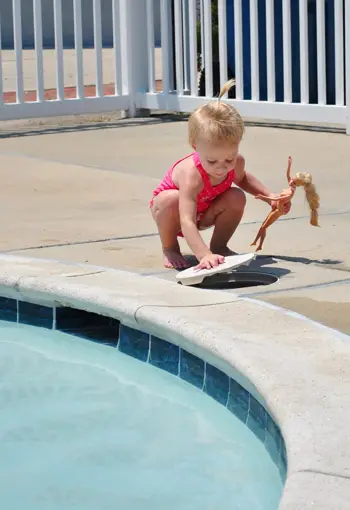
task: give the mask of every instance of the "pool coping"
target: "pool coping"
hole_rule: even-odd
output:
[[[31,302],[69,306],[119,319],[125,325],[166,339],[196,355],[228,374],[234,370],[236,379],[266,407],[280,427],[286,443],[288,466],[287,478],[279,508],[283,510],[311,508],[326,509],[348,509],[350,496],[350,440],[348,436],[348,420],[350,416],[350,337],[314,322],[302,316],[263,302],[219,291],[189,288],[159,279],[97,266],[6,255],[0,255],[0,295]],[[242,380],[237,379],[236,374],[241,374]]]

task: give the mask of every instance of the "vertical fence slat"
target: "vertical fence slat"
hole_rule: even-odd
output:
[[[113,55],[114,61],[115,83],[115,95],[122,95],[123,91],[122,78],[122,68],[121,53],[120,30],[120,5],[119,0],[112,0],[112,7],[113,29]]]
[[[169,52],[168,56],[169,78],[169,90],[174,91],[176,87],[174,81],[174,68],[173,64],[175,57],[175,51],[173,37],[174,30],[173,21],[173,10],[170,4],[167,14],[167,20],[168,42],[168,48]]]
[[[336,105],[344,105],[344,46],[343,23],[344,23],[343,18],[344,13],[343,8],[343,0],[335,0],[334,6],[335,12],[334,17],[335,27],[334,25],[335,41],[335,68],[336,90]]]
[[[167,94],[169,92],[170,84],[170,74],[169,63],[170,49],[168,29],[169,4],[168,0],[161,0],[161,35],[162,57],[162,69],[163,89],[163,93]]]
[[[21,9],[21,0],[13,0],[13,20],[14,40],[14,44],[16,64],[16,97],[17,103],[24,103],[24,88],[23,71],[22,38],[22,32]]]
[[[184,78],[183,55],[183,35],[182,0],[175,0],[174,6],[175,10],[175,51],[176,73],[176,89],[180,95],[184,95]]]
[[[61,101],[64,99],[64,65],[63,42],[62,13],[62,0],[54,0],[54,22],[55,42],[56,64],[56,72],[57,94],[57,99]]]
[[[346,131],[347,135],[350,135],[350,0],[345,0],[345,51],[346,80]]]
[[[204,2],[207,0],[200,0],[200,18],[201,38],[201,68],[205,67],[205,28],[204,7]]]
[[[242,26],[242,0],[234,0],[234,11],[235,15],[234,17],[235,39],[235,68],[236,90],[236,99],[240,100],[243,99],[243,50],[242,39],[243,35]]]
[[[283,65],[284,87],[284,102],[289,103],[292,101],[292,78],[291,55],[291,0],[283,0]]]
[[[0,15],[0,106],[3,105],[4,98],[3,97],[3,76],[2,67],[3,69],[2,62],[2,23],[1,12]]]
[[[74,0],[74,33],[75,41],[76,63],[76,92],[77,90],[76,98],[80,99],[84,98],[84,80],[83,57],[83,52],[82,29],[82,19],[81,0]]]
[[[317,43],[317,65],[318,87],[318,104],[324,105],[326,102],[326,54],[325,31],[325,0],[317,0]]]
[[[204,5],[204,30],[205,52],[205,88],[207,97],[213,97],[213,71],[212,36],[212,24],[211,3],[209,0],[205,0]]]
[[[191,85],[190,83],[191,91],[191,95],[196,96],[198,95],[198,72],[197,49],[197,23],[196,16],[197,12],[196,5],[196,0],[189,0],[189,23],[190,45],[190,77]]]
[[[226,4],[226,0],[219,0],[218,5],[218,12],[219,34],[219,50],[220,72],[220,83],[221,87],[224,85],[228,78],[228,68],[227,45],[227,19]]]
[[[41,0],[34,0],[33,6],[34,24],[35,47],[36,65],[36,71],[37,93],[37,101],[41,102],[44,101],[44,76],[43,53],[43,42],[42,19],[42,9]]]
[[[182,0],[183,25],[183,43],[184,65],[184,85],[185,93],[190,90],[190,58],[189,35],[189,5],[188,0]]]
[[[121,91],[122,95],[129,95],[134,93],[133,77],[131,71],[132,70],[131,66],[129,50],[131,39],[133,34],[129,34],[130,26],[130,14],[128,11],[128,6],[129,0],[118,0],[117,5],[118,9],[115,9],[114,15],[117,16],[117,11],[120,18],[115,20],[119,22],[115,29],[119,31],[118,32],[119,37],[114,41],[118,40],[120,63],[120,69]],[[129,115],[133,116],[135,112],[135,106],[131,100],[128,106]],[[117,58],[117,54],[115,52],[115,58]]]
[[[148,88],[149,92],[153,93],[156,91],[155,82],[155,54],[154,41],[155,37],[154,22],[154,4],[153,0],[147,0],[146,8],[147,10],[147,28],[148,64]]]
[[[101,0],[93,0],[93,7],[94,29],[94,43],[96,63],[96,97],[104,97],[103,76],[103,65],[102,42],[102,27],[101,4]]]
[[[250,35],[251,57],[251,90],[252,100],[259,101],[259,52],[258,27],[258,7],[257,0],[250,0]]]
[[[268,101],[274,102],[276,97],[275,82],[275,44],[274,21],[274,0],[266,0],[266,36],[267,58],[267,77],[268,97]]]
[[[299,0],[299,12],[300,34],[300,71],[301,99],[301,103],[309,103],[309,81],[308,58],[308,0]]]

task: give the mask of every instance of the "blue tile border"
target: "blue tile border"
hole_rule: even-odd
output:
[[[205,375],[205,362],[200,358],[182,349],[180,349],[180,371],[179,375],[181,379],[183,379],[188,382],[200,389],[203,389],[204,385]]]
[[[244,388],[235,380],[214,366],[181,348],[163,339],[121,324],[118,320],[94,313],[68,307],[54,307],[39,305],[0,296],[0,320],[14,322],[53,329],[103,344],[115,347],[123,353],[163,370],[186,381],[205,393],[227,408],[231,413],[245,424],[264,445],[267,452],[277,467],[283,482],[285,482],[287,470],[287,459],[285,443],[278,425],[262,405]]]
[[[120,332],[118,348],[120,351],[142,361],[146,362],[149,360],[150,346],[150,335],[123,325],[120,325]]]
[[[177,346],[159,338],[153,336],[151,337],[149,363],[157,367],[167,371],[174,375],[179,375],[180,348]]]
[[[250,403],[248,417],[247,421],[247,425],[258,438],[265,444],[266,431],[267,421],[267,414],[265,410],[257,400],[250,394]]]
[[[247,423],[250,405],[250,393],[244,388],[236,381],[230,377],[230,392],[227,404],[227,408],[238,418],[244,423]]]
[[[53,308],[49,307],[22,301],[18,301],[18,319],[19,323],[40,327],[43,327],[48,329],[52,329],[53,325]]]
[[[17,322],[18,320],[18,301],[14,299],[4,297],[0,297],[0,320],[2,320],[12,322]]]
[[[210,396],[216,400],[222,405],[226,406],[228,401],[230,384],[229,381],[229,377],[218,369],[210,364],[206,364],[204,391]]]
[[[77,309],[62,307],[55,307],[55,329],[67,333],[84,338],[110,345],[117,346],[119,339],[119,332],[120,324],[118,320],[97,314]]]

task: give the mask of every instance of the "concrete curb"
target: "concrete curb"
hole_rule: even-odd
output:
[[[348,435],[348,421],[350,413],[350,350],[349,337],[292,312],[249,298],[241,298],[231,293],[188,288],[161,280],[116,270],[81,264],[69,264],[46,260],[0,255],[0,295],[36,302],[66,305],[117,318],[124,324],[162,336],[213,364],[245,386],[267,409],[280,425],[287,446],[288,472],[280,509],[348,509],[350,495],[350,441]]]

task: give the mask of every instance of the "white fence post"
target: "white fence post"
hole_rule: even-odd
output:
[[[146,115],[146,110],[137,110],[136,98],[138,92],[146,92],[148,89],[148,51],[146,23],[147,15],[146,2],[138,0],[120,0],[120,33],[121,49],[122,71],[122,94],[129,94],[129,108],[126,114],[131,117]]]
[[[350,135],[350,0],[345,0],[345,17],[344,15],[345,21],[345,78],[346,88],[345,92],[346,98],[345,97],[346,113],[346,131],[347,135]]]

